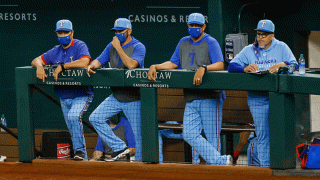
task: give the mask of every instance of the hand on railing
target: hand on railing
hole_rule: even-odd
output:
[[[205,69],[203,68],[199,68],[195,74],[194,76],[193,83],[195,85],[200,85],[202,83],[202,79],[204,75],[205,71]]]
[[[251,64],[247,66],[244,70],[245,73],[250,72],[255,72],[259,70],[259,67],[255,64]]]
[[[156,70],[155,65],[151,65],[153,66],[150,66],[148,74],[148,79],[151,81],[156,81]]]
[[[95,59],[97,60],[92,61],[91,63],[87,68],[87,73],[88,77],[90,77],[90,73],[91,73],[95,74],[96,72],[92,70],[100,68],[102,65],[99,61],[100,60]]]
[[[44,66],[39,66],[38,68],[37,66],[36,72],[37,78],[43,81],[44,82],[45,82],[45,78],[47,78],[47,76],[43,67]]]
[[[62,72],[62,67],[60,66],[58,66],[55,70],[53,75],[56,82],[58,79],[59,74]]]
[[[95,66],[93,66],[89,65],[87,68],[87,72],[86,70],[88,77],[90,77],[90,73],[91,73],[95,74],[96,72],[92,70],[96,69]]]

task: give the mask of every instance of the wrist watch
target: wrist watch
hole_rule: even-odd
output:
[[[66,63],[62,62],[61,61],[60,65],[62,69],[62,73],[63,72],[65,71],[64,64]]]
[[[205,70],[206,73],[207,71],[207,65],[202,65],[201,68],[202,66]]]

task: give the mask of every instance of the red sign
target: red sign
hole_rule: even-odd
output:
[[[57,158],[60,159],[70,159],[70,144],[68,143],[59,143],[61,144],[57,144]]]

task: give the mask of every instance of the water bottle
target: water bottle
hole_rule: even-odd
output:
[[[300,53],[299,64],[299,74],[305,74],[305,60],[302,53],[301,55]]]
[[[2,125],[7,126],[7,124],[6,120],[4,116],[4,114],[2,114],[1,119],[1,124],[4,124]],[[7,132],[2,128],[1,128],[1,132]]]

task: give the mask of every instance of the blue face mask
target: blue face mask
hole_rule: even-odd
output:
[[[61,45],[67,45],[71,42],[71,38],[70,35],[68,36],[62,37],[58,37],[58,40]]]
[[[198,39],[201,35],[201,28],[188,28],[188,31],[191,36],[192,37],[196,39]]]
[[[125,32],[124,33],[116,34],[116,35],[118,38],[120,42],[120,43],[124,43],[126,41]]]

